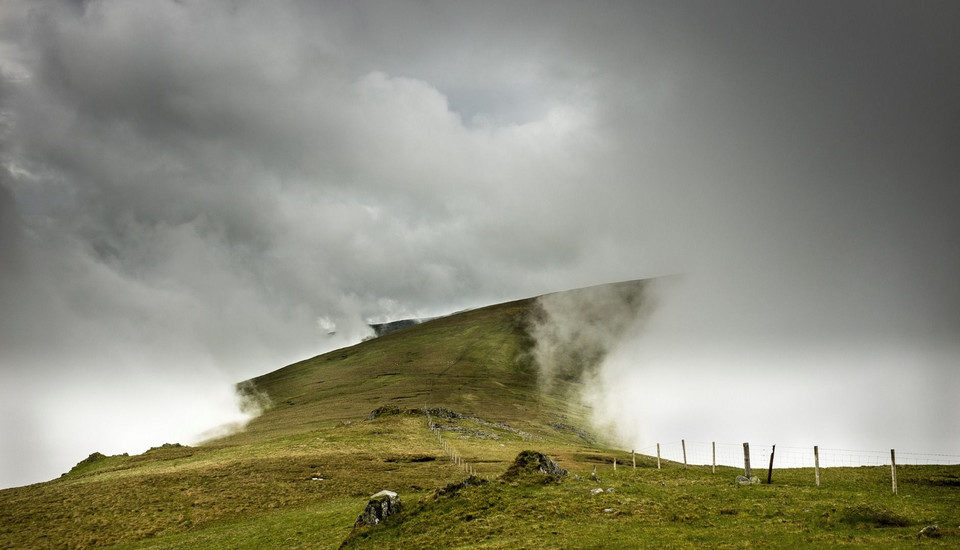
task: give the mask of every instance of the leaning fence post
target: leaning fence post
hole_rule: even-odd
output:
[[[895,450],[892,448],[890,452],[891,456],[891,466],[892,486],[892,490],[893,494],[897,494],[896,466],[895,455]]]
[[[687,467],[687,461],[685,444],[685,440],[681,440],[683,457],[684,467],[685,470]]]
[[[661,469],[660,445],[659,443],[658,443],[656,444],[657,450],[657,469]]]
[[[716,474],[715,473],[716,465],[716,455],[715,446],[715,442],[716,441],[712,442],[712,473]]]
[[[752,477],[751,475],[752,471],[751,470],[749,449],[749,445],[748,441],[743,443],[744,457],[744,462],[745,476],[748,480]]]
[[[772,480],[772,472],[774,459],[775,449],[775,444],[773,444],[771,452],[768,473],[767,484],[771,484]]]
[[[819,487],[820,485],[820,474],[819,463],[818,446],[815,445],[814,448],[815,472],[815,478],[816,486]]]

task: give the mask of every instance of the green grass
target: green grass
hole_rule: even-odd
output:
[[[739,488],[733,481],[739,471],[726,467],[711,475],[709,468],[624,468],[600,471],[603,487],[614,489],[595,496],[590,490],[599,486],[586,478],[587,471],[578,472],[583,479],[548,485],[495,483],[463,489],[451,498],[426,499],[410,507],[393,522],[352,534],[346,548],[413,548],[703,548],[834,547],[887,548],[915,546],[920,528],[938,522],[944,535],[939,540],[922,540],[924,546],[957,547],[960,533],[960,511],[956,489],[930,486],[922,480],[957,467],[903,467],[913,481],[901,486],[900,496],[891,495],[882,467],[860,470],[846,482],[846,468],[832,472],[838,480],[832,487],[814,487],[811,469],[778,470],[779,483]]]
[[[960,546],[960,467],[908,466],[898,468],[899,496],[890,495],[888,467],[828,469],[821,488],[814,487],[812,470],[777,470],[773,486],[737,487],[734,469],[683,468],[667,460],[659,471],[654,458],[638,456],[638,469],[626,468],[631,456],[606,442],[562,427],[586,428],[587,410],[567,398],[577,387],[569,380],[542,392],[531,364],[525,325],[532,301],[524,300],[475,310],[413,326],[361,344],[302,361],[250,381],[255,391],[267,396],[270,406],[243,431],[196,447],[161,445],[139,456],[90,456],[63,477],[44,483],[0,491],[0,548],[290,548],[385,547],[588,548],[633,547],[693,548],[810,547],[840,546],[863,547]],[[451,462],[418,410],[426,406],[455,410],[462,418],[436,418],[444,440],[484,478],[495,481],[524,449],[534,449],[555,458],[561,466],[586,479],[595,466],[611,493],[590,494],[596,483],[570,478],[560,484],[488,483],[438,497],[436,490],[466,478],[465,470]],[[352,532],[352,524],[370,495],[382,489],[396,490],[404,500],[405,512],[381,526]],[[941,538],[918,541],[915,533],[928,524],[940,524]],[[371,411],[380,407],[402,411],[366,420]],[[614,457],[622,467],[612,471]]]

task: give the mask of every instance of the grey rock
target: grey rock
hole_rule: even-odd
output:
[[[759,477],[755,476],[748,478],[742,475],[738,475],[736,478],[736,483],[739,485],[756,485],[760,483]]]
[[[358,517],[354,525],[354,529],[370,525],[378,525],[392,515],[400,511],[402,507],[402,503],[397,493],[387,490],[383,490],[371,496],[370,500],[364,510]]]
[[[591,490],[591,494],[596,495],[601,494],[604,492],[602,488],[598,487]]]
[[[510,482],[519,481],[523,479],[547,482],[557,482],[568,475],[567,471],[549,457],[541,453],[530,450],[525,450],[518,454],[514,462],[505,473],[500,476],[502,480]]]
[[[941,533],[938,525],[929,525],[920,530],[917,536],[918,540],[924,537],[933,538],[939,538],[941,535]]]
[[[595,468],[594,470],[591,474],[591,479],[597,483],[600,484],[603,482],[601,480],[596,474]]]

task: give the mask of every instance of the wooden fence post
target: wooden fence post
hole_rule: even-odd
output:
[[[751,471],[749,448],[749,443],[744,441],[743,445],[744,455],[744,459],[745,477],[749,479],[751,478],[752,470]]]
[[[820,485],[820,474],[819,463],[818,446],[815,445],[814,448],[815,472],[815,478],[816,486],[819,487]]]
[[[891,448],[890,454],[891,452],[891,466],[892,486],[892,490],[893,494],[897,494],[896,466],[895,457],[895,450]]]
[[[685,470],[687,467],[687,461],[685,445],[685,440],[681,440],[683,457],[684,467]]]
[[[716,463],[715,441],[713,442],[712,443],[712,473],[714,473],[715,475]]]
[[[613,470],[616,471],[617,469],[617,460],[615,456],[613,459]]]
[[[774,444],[771,451],[768,472],[767,484],[771,484],[772,480],[772,471],[774,459],[775,449],[775,444]]]
[[[635,452],[633,449],[631,452],[633,469],[637,469],[636,468]]]
[[[656,444],[657,450],[657,470],[661,469],[660,447],[660,446],[659,442]]]

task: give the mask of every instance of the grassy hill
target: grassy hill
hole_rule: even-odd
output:
[[[0,491],[0,548],[77,548],[99,546],[122,548],[415,548],[427,547],[545,548],[846,546],[850,547],[960,546],[960,466],[903,466],[898,474],[900,495],[889,494],[889,468],[836,468],[824,473],[823,487],[813,487],[809,470],[778,470],[776,484],[740,487],[733,482],[736,469],[665,464],[657,470],[654,459],[639,456],[633,469],[629,453],[589,432],[588,411],[568,397],[578,390],[575,377],[553,382],[545,393],[531,360],[528,321],[536,313],[535,300],[522,300],[465,312],[412,326],[363,343],[296,363],[240,385],[253,397],[269,405],[244,431],[194,447],[164,444],[138,456],[91,455],[63,477],[50,482]],[[552,457],[572,475],[560,483],[499,479],[522,450],[534,449]],[[398,492],[405,510],[381,526],[352,531],[353,522],[371,495],[384,488]],[[941,537],[916,539],[920,528],[937,523]],[[485,482],[460,488],[469,471]],[[439,436],[429,428],[427,412],[439,428]],[[603,484],[589,480],[595,467]]]

